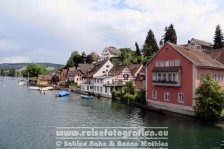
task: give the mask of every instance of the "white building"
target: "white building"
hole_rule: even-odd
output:
[[[114,47],[108,47],[104,49],[102,53],[102,60],[106,60],[112,58],[120,57],[121,53],[122,52],[118,49]]]

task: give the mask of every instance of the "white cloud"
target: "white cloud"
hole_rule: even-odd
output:
[[[4,39],[0,39],[0,51],[16,51],[21,49],[20,44],[19,46],[16,42]]]
[[[0,50],[13,45],[24,47],[27,49],[38,50],[31,54],[41,52],[44,54],[36,54],[35,56],[28,56],[38,60],[42,59],[43,55],[55,57],[60,57],[60,63],[65,62],[72,51],[75,50],[86,51],[87,54],[94,50],[100,54],[105,47],[112,45],[118,47],[129,47],[134,48],[134,42],[137,41],[141,47],[149,29],[152,29],[155,34],[158,42],[164,33],[164,28],[172,23],[173,23],[177,33],[179,44],[185,43],[192,37],[212,42],[216,24],[220,24],[224,28],[223,12],[219,7],[219,3],[212,0],[201,0],[197,1],[191,0],[187,1],[179,0],[162,0],[164,1],[152,0],[148,1],[144,0],[119,0],[113,1],[97,0],[91,1],[93,0],[63,0],[42,0],[36,1],[29,0],[15,1],[13,5],[9,5],[9,1],[2,1],[0,7],[0,13],[3,14],[26,29],[37,31],[33,34],[25,30],[23,36],[29,36],[29,38],[39,37],[40,42],[37,45],[35,40],[30,40],[33,44],[28,43],[23,37],[20,38],[20,34],[12,34],[23,42],[23,45],[0,42]],[[47,46],[41,45],[41,41],[48,44]],[[0,25],[0,29],[4,31],[4,27]],[[26,51],[25,55],[29,54]],[[53,36],[57,41],[52,38]],[[50,35],[46,37],[45,35]]]
[[[12,56],[10,57],[5,57],[1,58],[0,56],[0,63],[20,63],[27,62],[31,62],[31,59],[29,57],[19,56]]]

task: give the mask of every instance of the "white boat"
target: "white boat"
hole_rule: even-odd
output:
[[[32,86],[30,86],[29,89],[34,90],[40,90],[40,87]]]
[[[94,97],[92,96],[82,95],[80,96],[84,99],[92,99]]]
[[[18,86],[22,86],[25,85],[25,81],[24,80],[20,80],[18,83]]]
[[[39,89],[41,90],[39,91],[44,91],[53,90],[53,87],[44,87]]]

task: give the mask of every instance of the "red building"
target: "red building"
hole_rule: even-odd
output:
[[[224,86],[224,82],[223,78],[224,74],[224,65],[208,56],[208,55],[198,50],[194,49],[187,49],[186,47],[180,46],[170,43],[166,43],[158,52],[146,66],[146,97],[149,105],[157,108],[179,113],[190,115],[194,115],[194,111],[193,108],[195,104],[195,92],[196,88],[200,85],[200,79],[206,75],[211,74],[216,81],[222,86]]]

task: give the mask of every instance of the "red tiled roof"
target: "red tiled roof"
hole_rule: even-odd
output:
[[[118,49],[114,47],[108,47],[104,49],[106,49],[112,54],[116,54],[114,55],[118,54],[122,54],[121,53],[120,49]]]
[[[50,75],[38,75],[38,80],[45,81],[51,81],[52,80],[52,76]]]
[[[211,49],[213,50],[209,50],[203,51],[203,52],[209,55],[210,56],[212,56],[210,57],[218,61],[223,64],[224,64],[224,49]]]
[[[208,46],[209,47],[213,47],[213,44],[209,42],[197,39],[193,38],[189,41],[194,41],[198,43],[200,45]]]
[[[84,77],[88,78],[92,78],[95,73],[107,62],[107,60],[103,60],[105,61],[102,61],[96,64],[94,68],[89,71]]]
[[[78,69],[83,73],[85,74],[86,73],[91,70],[94,66],[93,64],[78,64],[78,68],[76,69]]]
[[[201,50],[193,49],[189,50],[188,48],[181,46],[176,45],[168,42],[167,44],[168,44],[176,50],[185,57],[193,63],[198,67],[216,68],[220,69],[224,69],[224,65],[221,63],[213,59],[208,55],[200,51]]]
[[[169,42],[167,42],[163,47],[168,44],[169,45],[173,48],[183,56],[197,66],[195,67],[201,67],[217,69],[224,69],[224,65],[216,60],[211,58],[210,56],[204,53],[199,50],[195,49],[188,49],[187,47],[179,46]],[[162,48],[155,54],[155,56],[143,67],[147,67],[147,66],[156,56],[160,51]]]

